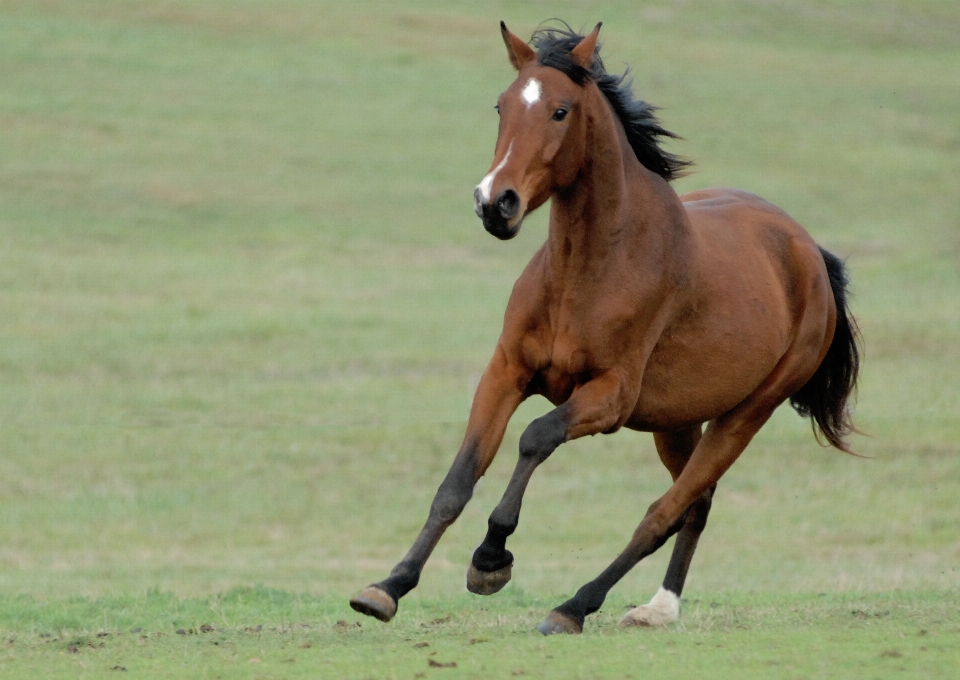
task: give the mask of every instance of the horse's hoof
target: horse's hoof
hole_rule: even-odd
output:
[[[632,626],[649,627],[669,625],[677,621],[679,617],[680,599],[676,594],[661,587],[658,592],[651,600],[649,604],[633,608],[626,613],[621,621],[621,626]]]
[[[561,634],[578,634],[582,633],[582,625],[578,623],[554,609],[538,627],[538,631],[544,635]]]
[[[676,619],[668,616],[648,605],[643,605],[628,611],[623,617],[620,623],[621,626],[628,627],[634,626],[639,627],[648,627],[665,626],[674,623]]]
[[[350,605],[355,611],[375,618],[384,622],[390,622],[397,610],[397,603],[391,596],[377,586],[370,585],[350,600]]]
[[[471,563],[468,569],[467,576],[467,588],[469,592],[480,595],[490,595],[499,591],[511,580],[512,574],[512,564],[492,572],[484,572],[479,570]]]

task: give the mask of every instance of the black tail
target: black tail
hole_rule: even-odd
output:
[[[821,247],[820,251],[825,263],[836,305],[837,315],[835,332],[826,355],[812,377],[790,400],[791,406],[802,416],[811,418],[814,432],[819,442],[849,453],[853,453],[844,440],[847,435],[857,431],[853,424],[848,401],[856,389],[860,362],[859,349],[860,334],[855,321],[849,313],[846,296],[849,279],[843,261]]]

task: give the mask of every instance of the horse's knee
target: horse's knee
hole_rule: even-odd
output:
[[[430,509],[430,516],[447,525],[453,523],[460,515],[472,496],[472,489],[446,489],[441,487],[434,499]]]
[[[558,408],[546,415],[536,419],[530,423],[521,436],[519,444],[520,458],[533,460],[537,465],[547,459],[558,446],[565,441],[566,425]]]
[[[472,496],[473,490],[472,480],[453,474],[449,474],[437,491],[430,509],[430,516],[446,525],[453,523],[460,515]]]

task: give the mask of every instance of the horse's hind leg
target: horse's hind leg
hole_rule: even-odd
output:
[[[581,633],[586,616],[599,610],[609,590],[634,566],[643,558],[659,549],[667,540],[685,526],[686,513],[691,506],[715,485],[722,475],[737,458],[754,435],[768,418],[777,402],[773,402],[772,406],[748,403],[712,421],[677,480],[664,496],[652,504],[624,550],[598,577],[578,590],[574,597],[553,610],[538,628],[543,634],[564,633]]]
[[[648,604],[631,609],[624,616],[620,624],[627,626],[655,626],[672,624],[679,619],[680,597],[684,584],[700,535],[705,527],[716,485],[714,485],[702,494],[690,507],[686,513],[683,528],[678,532],[670,562],[662,586]]]
[[[715,485],[700,496],[686,512],[683,527],[677,535],[670,562],[662,586],[649,603],[632,609],[623,617],[622,625],[646,626],[667,625],[676,621],[679,617],[680,596],[700,535],[705,527],[715,489]],[[701,426],[679,432],[654,434],[655,443],[662,461],[676,481],[693,452],[701,437]]]

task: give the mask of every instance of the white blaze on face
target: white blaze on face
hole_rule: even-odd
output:
[[[512,142],[511,142],[506,153],[500,163],[482,179],[481,183],[477,187],[480,191],[483,202],[488,203],[490,200],[490,191],[496,175],[506,164],[512,150]]]
[[[521,96],[528,108],[540,100],[542,92],[542,87],[540,82],[534,78],[530,78],[522,91]]]

